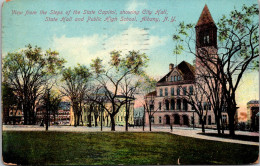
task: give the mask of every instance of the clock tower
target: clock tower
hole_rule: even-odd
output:
[[[196,33],[196,51],[197,55],[203,53],[204,55],[202,56],[215,57],[217,56],[217,28],[212,17],[208,8],[207,5],[205,5],[197,23],[195,27]],[[200,63],[200,61],[197,57],[196,60],[196,68],[198,68],[205,65]]]

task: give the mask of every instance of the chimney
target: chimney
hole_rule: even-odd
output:
[[[174,67],[174,64],[170,63],[169,66],[169,71],[172,71]]]

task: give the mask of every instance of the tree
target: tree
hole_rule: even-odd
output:
[[[152,120],[154,113],[160,109],[159,107],[155,109],[154,107],[155,97],[156,97],[155,94],[152,93],[155,92],[155,89],[157,81],[153,78],[149,76],[146,73],[145,75],[144,73],[143,78],[141,81],[141,86],[139,89],[139,93],[137,94],[141,95],[144,100],[143,102],[144,114],[143,116],[145,117],[146,112],[148,114],[149,126],[149,130],[152,131]],[[143,124],[144,122],[145,124],[145,119],[143,119]],[[143,130],[144,128],[144,124],[143,125]],[[162,104],[161,107],[163,106]]]
[[[229,16],[224,15],[217,24],[218,28],[218,52],[213,52],[204,47],[195,50],[193,46],[199,47],[194,38],[194,24],[186,24],[183,22],[179,24],[177,32],[173,35],[173,39],[177,44],[175,50],[175,52],[180,54],[184,49],[186,49],[195,56],[211,75],[217,79],[220,85],[221,89],[218,93],[221,93],[224,97],[225,104],[229,119],[229,135],[235,135],[235,115],[237,111],[236,94],[239,84],[246,71],[252,69],[257,69],[259,66],[259,61],[256,59],[259,55],[258,40],[259,36],[258,27],[259,27],[258,16],[259,10],[256,4],[248,7],[243,4],[241,11],[235,10],[230,12]]]
[[[104,88],[97,85],[92,85],[89,91],[86,95],[86,97],[85,104],[88,109],[88,117],[89,127],[91,127],[91,115],[93,111],[94,115],[95,121],[95,126],[97,126],[97,119],[100,115],[100,119],[101,125],[100,123],[101,130],[102,132],[103,122],[103,116],[104,111],[103,107],[106,107],[107,102],[106,99],[105,95],[106,91]]]
[[[74,125],[75,127],[79,125],[80,123],[80,118],[82,122],[82,114],[84,103],[85,96],[87,92],[91,75],[90,71],[89,70],[86,66],[78,64],[76,67],[72,68],[70,67],[63,70],[62,75],[62,79],[61,81],[65,83],[61,86],[62,89],[60,90],[62,94],[70,98],[74,115]]]
[[[120,51],[113,51],[109,54],[111,55],[111,60],[108,66],[106,66],[106,70],[102,64],[102,60],[98,58],[93,60],[91,66],[94,71],[96,74],[96,79],[100,85],[101,86],[106,90],[105,95],[108,102],[111,103],[111,108],[108,108],[101,105],[103,104],[98,101],[96,102],[105,110],[106,110],[110,117],[111,121],[111,131],[115,131],[115,118],[114,120],[115,115],[119,112],[120,108],[125,104],[126,104],[126,100],[118,98],[120,97],[118,96],[122,93],[122,89],[120,89],[120,84],[122,87],[122,82],[125,77],[132,74],[137,74],[142,73],[143,70],[148,60],[147,56],[144,54],[139,53],[139,51],[131,51],[123,57]]]
[[[127,76],[126,76],[120,84],[120,86],[121,84],[122,94],[125,99],[125,109],[126,113],[125,120],[125,131],[128,131],[128,126],[129,116],[131,105],[131,101],[133,101],[135,99],[134,96],[136,94],[137,90],[140,85],[140,82],[135,80],[137,78],[133,77],[135,76],[131,74]]]
[[[35,112],[34,114],[35,106],[37,101],[44,91],[44,86],[55,76],[57,76],[60,71],[63,67],[65,60],[58,57],[58,52],[49,50],[42,52],[41,48],[36,46],[33,49],[31,45],[28,45],[26,49],[11,53],[9,53],[4,57],[3,62],[3,73],[4,81],[12,88],[19,99],[20,104],[21,104],[24,115],[24,124],[35,124]]]

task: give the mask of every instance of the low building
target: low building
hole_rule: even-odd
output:
[[[84,109],[82,113],[82,117],[80,120],[80,125],[89,126],[90,126],[91,123],[91,126],[101,126],[101,119],[103,120],[102,122],[102,126],[110,126],[111,121],[108,112],[100,107],[99,105],[95,104],[94,103],[94,108],[90,108],[91,106],[89,103],[85,104]],[[125,126],[126,110],[126,106],[125,104],[121,106],[119,112],[114,116],[115,124],[115,125],[120,126]],[[131,99],[130,104],[129,114],[128,123],[130,125],[134,125],[134,101],[135,100]],[[74,120],[75,122],[74,116],[73,109],[71,106],[70,113],[70,125],[74,125]],[[104,103],[104,104],[107,109],[112,109],[111,103],[107,102],[108,103]],[[123,96],[118,96],[117,99],[119,100],[123,100],[126,98]],[[89,110],[91,109],[92,111]]]
[[[52,125],[56,124],[63,125],[69,125],[70,117],[70,102],[65,102],[65,101],[60,103],[59,108],[57,111],[54,118],[54,115],[51,111],[49,114],[49,124]],[[36,124],[46,123],[45,122],[45,120],[47,115],[45,106],[41,105],[38,105],[36,109]]]
[[[134,111],[134,125],[137,126],[143,126],[144,120],[144,108],[142,107],[137,107],[139,108],[135,108]]]
[[[259,131],[259,101],[257,100],[252,100],[247,103],[247,122],[251,130],[255,131]]]

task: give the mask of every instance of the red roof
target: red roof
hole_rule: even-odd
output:
[[[146,97],[151,96],[156,96],[156,91],[153,91],[145,95]]]
[[[201,14],[198,21],[196,26],[200,26],[200,25],[212,23],[214,24],[214,21],[207,6],[208,5],[205,5]]]
[[[181,74],[184,79],[184,81],[190,80],[194,80],[195,78],[195,67],[188,63],[189,62],[183,61],[175,67]],[[165,75],[162,79],[161,79],[156,83],[162,83],[167,82],[166,79],[166,77],[169,77],[173,70],[171,71]],[[179,80],[177,84],[180,82]]]

